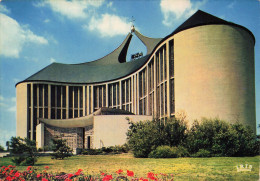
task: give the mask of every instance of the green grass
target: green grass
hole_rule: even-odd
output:
[[[51,172],[61,172],[72,173],[76,172],[80,167],[84,173],[95,174],[99,174],[101,170],[110,173],[115,173],[116,170],[121,169],[125,171],[128,169],[133,171],[137,177],[145,177],[147,173],[151,171],[158,174],[161,173],[174,174],[175,180],[244,180],[259,180],[259,164],[260,156],[252,157],[225,157],[203,158],[181,158],[165,159],[135,158],[130,154],[122,154],[118,155],[108,155],[86,156],[75,156],[61,160],[53,160],[49,157],[40,157],[34,167],[40,170],[44,170],[44,166],[49,166]],[[254,166],[251,172],[237,172],[236,166],[240,164],[249,164]],[[0,158],[0,166],[13,164],[10,158]],[[20,171],[26,170],[27,166],[19,166],[16,168]]]

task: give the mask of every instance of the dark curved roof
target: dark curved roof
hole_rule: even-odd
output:
[[[117,63],[104,65],[95,63],[76,64],[72,65],[68,64],[54,63],[48,66],[44,69],[30,77],[24,81],[40,81],[42,80],[50,82],[73,83],[90,83],[101,82],[118,79],[118,78],[126,76],[139,69],[146,62],[149,57],[149,54],[139,59],[124,63]]]
[[[143,42],[147,49],[147,55],[135,60],[129,61],[131,62],[126,62],[126,58],[128,47],[130,43],[132,36],[130,32],[121,45],[115,50],[111,53],[104,57],[94,61],[80,64],[68,64],[54,63],[46,67],[40,71],[31,76],[22,82],[31,82],[35,81],[52,82],[83,84],[92,83],[98,83],[115,80],[127,76],[141,68],[148,60],[150,56],[155,50],[156,47],[160,45],[160,43],[169,37],[179,32],[195,27],[204,25],[219,24],[224,24],[239,27],[249,32],[252,36],[255,42],[254,35],[249,30],[242,26],[224,20],[209,14],[200,10],[199,10],[176,29],[169,35],[164,38],[152,38],[146,37],[141,34],[137,30],[133,29],[133,31],[138,38]]]
[[[255,43],[255,38],[251,31],[250,31],[246,28],[240,25],[230,22],[224,20],[212,15],[200,10],[199,10],[189,18],[182,24],[169,35],[171,35],[175,34],[181,31],[195,27],[204,25],[208,25],[215,24],[213,25],[220,24],[229,25],[239,27],[247,31],[253,38]]]

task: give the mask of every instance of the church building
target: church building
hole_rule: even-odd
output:
[[[237,121],[250,126],[256,132],[255,83],[254,52],[255,38],[251,31],[242,26],[219,18],[199,10],[170,34],[162,38],[152,38],[144,36],[133,26],[130,32],[119,47],[109,54],[100,59],[79,64],[71,64],[53,63],[24,80],[16,84],[17,98],[17,136],[30,138],[37,141],[37,147],[50,146],[52,138],[59,137],[66,140],[68,145],[74,149],[82,149],[97,148],[124,144],[126,140],[126,133],[129,127],[128,121],[142,121],[155,119],[164,120],[184,113],[189,125],[196,119],[217,117],[232,123]],[[129,45],[133,36],[138,37],[147,48],[146,54],[138,53],[132,55],[130,61],[125,61]]]

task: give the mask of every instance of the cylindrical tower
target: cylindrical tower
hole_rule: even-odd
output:
[[[238,26],[234,26],[226,24],[205,25],[194,27],[181,31],[174,35],[174,49],[175,63],[174,67],[175,73],[175,94],[176,112],[185,111],[191,124],[195,119],[201,119],[202,117],[211,118],[220,118],[233,123],[237,121],[250,126],[256,131],[255,89],[254,53],[254,38],[252,34],[244,28]]]

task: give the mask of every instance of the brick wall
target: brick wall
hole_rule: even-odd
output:
[[[44,140],[45,146],[51,146],[51,140],[54,138],[61,138],[65,140],[66,140],[66,144],[71,148],[83,148],[83,128],[60,128],[47,125],[45,125],[44,134]],[[93,128],[88,128],[87,126],[87,130],[85,127],[85,135],[90,135],[92,132],[93,134]],[[85,143],[86,141],[88,139],[85,139]],[[85,144],[86,146],[86,143]]]

